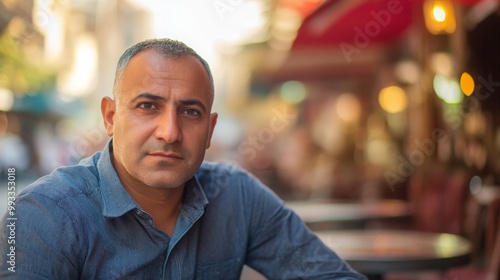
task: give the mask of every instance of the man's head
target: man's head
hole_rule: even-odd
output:
[[[154,49],[167,58],[175,59],[187,57],[194,57],[203,65],[212,85],[212,91],[214,90],[212,73],[208,64],[202,57],[191,48],[185,44],[179,41],[165,38],[166,39],[151,39],[140,42],[127,49],[121,56],[118,61],[115,75],[115,79],[113,87],[113,96],[116,102],[118,100],[120,95],[123,76],[123,73],[131,58],[137,54],[148,49]]]
[[[102,99],[101,107],[107,134],[113,137],[113,163],[123,185],[143,185],[155,188],[175,188],[181,186],[194,175],[203,161],[205,150],[209,147],[212,134],[217,118],[217,114],[211,113],[214,91],[212,76],[206,62],[190,48],[180,42],[167,39],[155,39],[139,43],[125,51],[118,63],[113,92],[115,100],[106,97]]]

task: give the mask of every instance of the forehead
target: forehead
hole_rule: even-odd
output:
[[[168,58],[152,48],[141,52],[131,58],[123,73],[122,82],[122,92],[135,92],[144,90],[181,88],[192,91],[204,93],[208,95],[213,95],[213,86],[203,65],[194,56],[187,56],[180,58]]]

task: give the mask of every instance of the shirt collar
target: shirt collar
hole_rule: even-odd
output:
[[[124,188],[120,181],[111,161],[112,145],[112,138],[110,138],[107,143],[97,164],[100,178],[99,182],[102,196],[103,206],[103,215],[106,217],[118,217],[131,210],[140,208],[137,204]]]
[[[209,202],[204,190],[196,176],[195,176],[186,182],[185,188],[185,192],[183,202],[184,208],[194,208],[198,210],[202,210]]]
[[[103,216],[112,218],[121,216],[130,211],[136,209],[140,209],[139,205],[138,205],[124,188],[120,181],[111,161],[112,145],[112,138],[110,138],[107,143],[98,161],[97,166],[100,178],[99,183],[102,195],[103,207]],[[184,207],[189,208],[201,209],[209,203],[206,195],[196,176],[195,176],[186,182],[184,201],[183,200]]]

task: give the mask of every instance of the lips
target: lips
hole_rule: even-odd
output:
[[[148,155],[158,157],[169,159],[180,159],[184,158],[179,154],[174,152],[154,151],[156,152],[152,152],[148,153]]]

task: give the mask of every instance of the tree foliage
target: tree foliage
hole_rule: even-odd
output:
[[[51,71],[41,68],[30,61],[23,50],[23,46],[14,40],[6,34],[3,34],[0,38],[0,88],[6,88],[17,94],[21,95],[27,93],[35,93],[45,89],[53,87],[55,83],[55,75]]]

